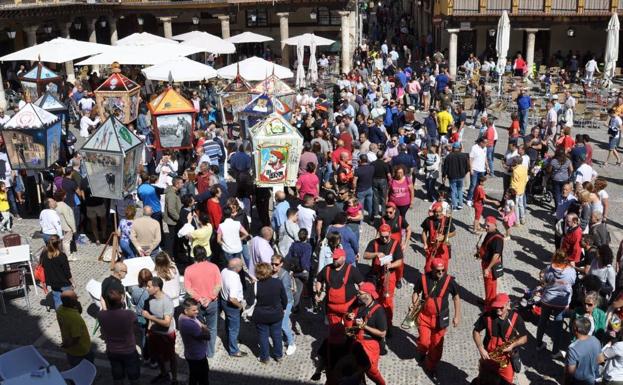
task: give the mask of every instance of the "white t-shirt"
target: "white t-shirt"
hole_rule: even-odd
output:
[[[316,218],[316,213],[314,209],[308,208],[301,205],[297,206],[298,212],[298,223],[299,227],[307,229],[308,234],[312,234],[312,230],[314,222]]]
[[[179,297],[180,295],[180,282],[178,269],[174,267],[171,271],[172,278],[169,280],[163,280],[163,286],[162,290],[166,295],[170,297],[173,303],[176,308],[180,303]],[[155,270],[152,272],[153,276],[158,276]]]
[[[484,148],[477,144],[474,144],[471,149],[469,155],[471,163],[471,167],[473,171],[482,172],[486,172],[486,147]]]
[[[227,302],[230,298],[234,298],[241,302],[244,298],[243,293],[243,289],[239,274],[227,268],[226,268],[221,271],[222,286],[221,293],[221,298]]]
[[[222,235],[222,242],[223,240],[222,248],[224,252],[231,254],[238,253],[242,251],[242,243],[240,237],[240,230],[241,226],[240,222],[236,221],[231,218],[227,218],[220,224],[218,229],[218,233]]]
[[[592,59],[587,62],[585,67],[586,71],[590,72],[594,72],[596,70],[597,66],[597,62],[593,59]]]
[[[597,174],[591,166],[585,163],[584,162],[576,171],[576,177],[575,182],[578,183],[590,182],[591,180],[597,176]]]
[[[606,361],[603,374],[603,380],[610,381],[623,381],[623,342],[616,342],[611,346],[607,346],[602,349],[602,351],[606,358]]]
[[[94,105],[95,105],[95,101],[92,98],[88,97],[84,97],[78,101],[78,104],[82,110],[90,111],[92,110]]]

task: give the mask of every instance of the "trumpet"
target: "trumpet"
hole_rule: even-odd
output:
[[[417,327],[419,322],[419,315],[423,308],[423,302],[419,300],[416,303],[411,305],[402,323],[401,324],[401,328],[405,329],[409,329],[413,327]]]
[[[494,349],[493,351],[489,353],[489,358],[494,361],[502,368],[506,368],[509,364],[509,355],[511,354],[503,351],[520,338],[519,336],[510,339]]]

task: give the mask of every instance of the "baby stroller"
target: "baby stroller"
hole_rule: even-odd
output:
[[[530,169],[529,178],[526,188],[527,198],[527,204],[537,203],[541,205],[553,203],[553,198],[551,182],[548,177],[546,182],[545,168],[543,162],[544,161],[539,161]]]

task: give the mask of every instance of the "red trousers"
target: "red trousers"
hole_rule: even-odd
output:
[[[437,257],[442,259],[444,262],[444,266],[447,272],[448,271],[450,255],[449,252],[448,245],[442,244],[438,247],[434,246],[430,246],[426,251],[426,255],[425,272],[429,273],[432,269],[432,260]]]
[[[389,280],[388,291],[389,292],[385,293],[385,279],[384,275],[381,275],[380,286],[377,290],[379,295],[378,303],[384,308],[386,315],[387,320],[388,328],[392,326],[393,315],[394,311],[394,296],[396,287],[397,277],[396,271],[392,271],[389,275]]]
[[[380,385],[385,385],[386,383],[380,372],[379,368],[378,368],[380,356],[380,346],[378,341],[374,340],[362,339],[357,339],[366,353],[370,362],[370,368],[366,372],[367,377],[371,379],[375,384]]]
[[[343,322],[343,318],[356,298],[353,299],[343,304],[327,304],[326,310],[326,314],[329,325],[329,342],[336,344],[344,342],[345,338],[344,327]]]
[[[417,347],[418,351],[427,356],[424,363],[425,368],[430,371],[435,370],[442,357],[444,338],[447,328],[440,329],[436,328],[436,317],[420,314],[419,321]]]
[[[485,299],[484,298],[485,306],[485,311],[487,311],[488,307],[495,298],[497,294],[497,280],[493,276],[492,272],[490,272],[488,277],[484,277],[484,270],[488,265],[482,262],[483,276],[484,281]]]
[[[501,368],[495,361],[489,360],[480,360],[480,368],[479,377],[483,373],[498,373],[500,377],[501,377],[510,384],[513,384],[514,376],[514,371],[510,362],[505,368]]]

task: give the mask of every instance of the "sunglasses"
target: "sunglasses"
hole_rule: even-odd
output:
[[[281,263],[272,263],[272,266],[277,266],[281,265]]]

